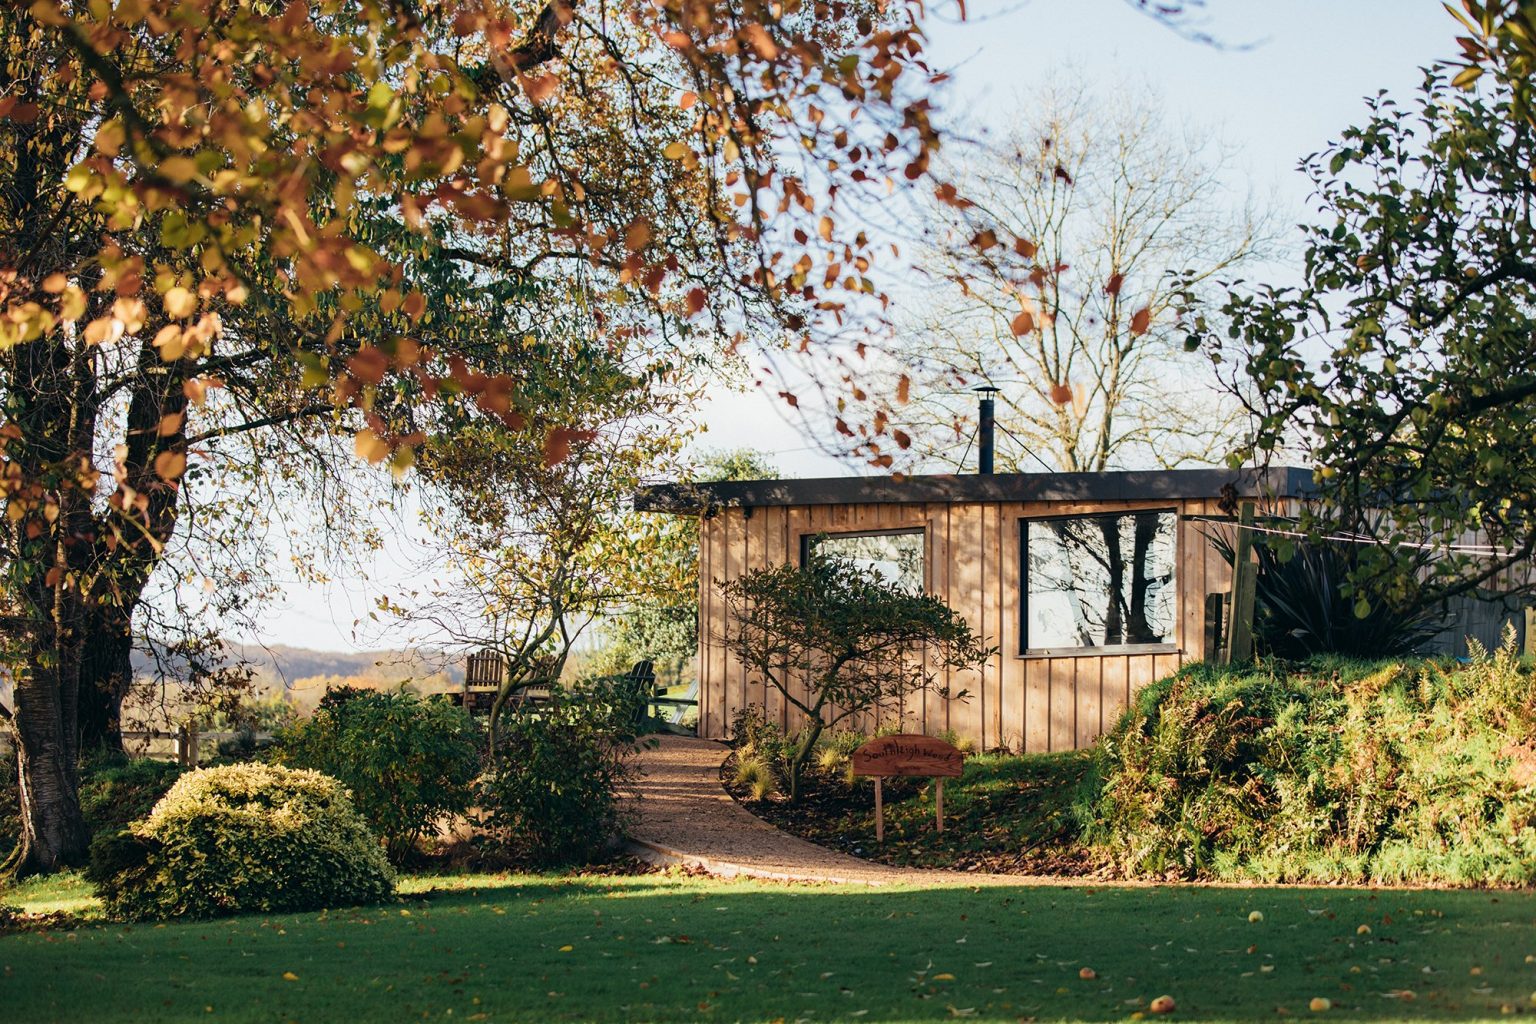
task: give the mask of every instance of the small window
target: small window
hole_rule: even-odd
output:
[[[862,568],[874,570],[883,580],[910,593],[919,594],[925,590],[925,565],[926,531],[920,528],[912,530],[838,534],[807,535],[803,542],[803,556],[812,550],[851,562]]]
[[[1174,644],[1177,609],[1175,577],[1177,515],[1171,511],[1138,512],[1027,520],[1022,523],[1024,591],[1022,632],[1024,653]]]

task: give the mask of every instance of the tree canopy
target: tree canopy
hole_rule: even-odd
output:
[[[1303,515],[1304,531],[1363,545],[1350,585],[1362,616],[1374,600],[1419,607],[1502,579],[1501,587],[1524,585],[1506,575],[1536,552],[1536,466],[1531,433],[1536,407],[1536,221],[1533,216],[1536,128],[1520,114],[1520,82],[1500,69],[1466,89],[1465,76],[1430,69],[1416,103],[1402,104],[1384,94],[1369,101],[1369,117],[1305,163],[1325,216],[1308,231],[1303,287],[1237,290],[1224,310],[1231,323],[1217,325],[1195,316],[1190,344],[1207,346],[1233,368],[1236,393],[1243,395],[1255,417],[1255,433],[1245,455],[1265,459],[1298,451],[1318,466],[1318,496]]]
[[[1252,202],[1230,210],[1223,195],[1232,156],[1218,137],[1171,117],[1152,94],[1091,83],[1068,75],[1017,102],[1015,119],[987,142],[952,144],[941,157],[969,204],[960,209],[932,203],[917,261],[924,287],[899,315],[905,364],[914,367],[914,400],[901,416],[914,430],[913,449],[942,464],[963,469],[965,437],[975,411],[970,385],[997,386],[998,464],[1016,473],[1052,468],[1071,472],[1220,461],[1237,435],[1233,403],[1223,401],[1209,367],[1185,352],[1172,313],[1177,279],[1206,285],[1263,255],[1271,233],[1262,209]],[[977,250],[969,239],[997,224],[1030,245]]]
[[[0,10],[0,176],[0,380],[7,648],[17,651],[15,727],[28,794],[22,868],[79,861],[85,846],[75,795],[80,700],[121,686],[98,684],[85,657],[98,637],[129,638],[135,608],[188,510],[189,475],[230,439],[286,430],[301,453],[340,433],[363,459],[406,471],[430,435],[482,422],[527,434],[536,448],[555,455],[586,427],[560,418],[568,405],[537,373],[541,339],[578,332],[589,345],[656,362],[727,350],[734,339],[808,335],[818,317],[836,326],[850,298],[877,303],[874,242],[857,228],[858,193],[879,194],[888,178],[921,179],[936,141],[915,13],[903,5],[630,5],[347,2],[239,4],[138,0],[114,5],[44,0]]]

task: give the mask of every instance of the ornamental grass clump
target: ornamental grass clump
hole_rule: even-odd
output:
[[[315,771],[249,763],[197,770],[181,777],[145,818],[120,831],[103,835],[93,844],[88,875],[110,916],[133,920],[210,917],[247,912],[290,912],[377,902],[393,893],[393,875],[377,839],[368,829],[339,782]]]
[[[1514,655],[1512,637],[1495,653],[1475,647],[1470,665],[1439,661],[1362,662],[1323,658],[1298,665],[1272,663],[1233,672],[1197,665],[1148,687],[1100,746],[1077,810],[1087,843],[1129,875],[1291,881],[1439,884],[1530,884],[1536,881],[1536,670]]]

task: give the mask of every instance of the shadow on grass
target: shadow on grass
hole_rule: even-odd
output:
[[[1177,1000],[1176,1020],[1270,1020],[1282,1012],[1306,1015],[1312,998],[1330,999],[1330,1015],[1361,1019],[1490,1019],[1528,1008],[1536,980],[1535,896],[1511,893],[1097,887],[894,889],[777,886],[653,876],[570,879],[473,876],[427,881],[437,888],[390,905],[318,914],[137,927],[110,926],[0,938],[0,1001],[8,1019],[122,1021],[252,1020],[728,1021],[1123,1020],[1164,993]]]

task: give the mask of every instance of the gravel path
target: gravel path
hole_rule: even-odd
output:
[[[628,832],[633,852],[652,863],[696,868],[724,877],[741,876],[789,881],[871,884],[984,885],[1083,884],[1083,880],[896,868],[851,857],[802,840],[765,823],[738,805],[719,783],[719,768],[729,751],[721,744],[696,738],[664,736],[659,745],[642,753],[634,822]]]

